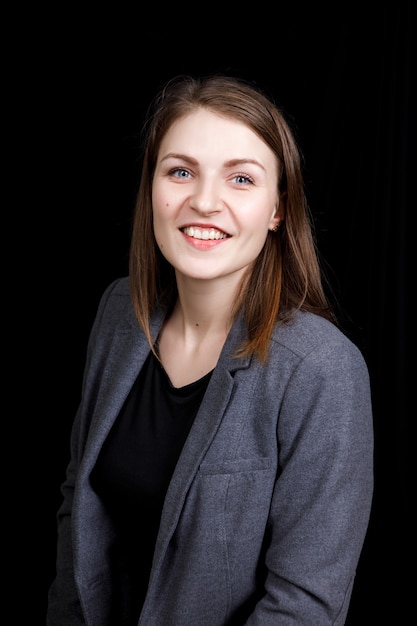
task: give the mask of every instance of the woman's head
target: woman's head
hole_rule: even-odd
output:
[[[246,124],[201,107],[180,118],[168,129],[160,145],[152,186],[153,228],[158,248],[170,265],[175,268],[177,285],[180,291],[198,288],[207,294],[222,291],[233,301],[245,275],[250,272],[265,243],[269,231],[277,227],[284,217],[284,211],[278,196],[278,164],[274,153]]]
[[[160,253],[154,234],[152,191],[155,171],[162,142],[175,123],[196,112],[203,110],[244,125],[266,145],[276,162],[276,193],[280,208],[279,230],[266,233],[265,242],[250,272],[242,282],[234,313],[243,310],[248,328],[248,340],[242,351],[265,358],[273,325],[279,320],[286,320],[298,308],[312,309],[327,316],[327,305],[323,292],[304,190],[300,153],[291,129],[282,112],[271,99],[250,83],[231,77],[215,75],[203,78],[177,77],[166,84],[151,105],[144,130],[143,166],[134,219],[130,258],[130,277],[133,301],[138,319],[148,335],[149,314],[157,303],[172,307],[177,296],[173,268]]]

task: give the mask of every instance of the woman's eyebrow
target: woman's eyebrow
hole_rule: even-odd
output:
[[[253,164],[259,167],[264,170],[265,170],[265,168],[258,160],[250,158],[241,158],[237,159],[231,159],[227,161],[223,164],[227,167],[234,167],[238,165]]]
[[[195,159],[187,155],[179,153],[175,153],[171,152],[165,155],[161,158],[161,162],[170,158],[174,158],[191,163],[192,164],[196,164],[199,162]]]

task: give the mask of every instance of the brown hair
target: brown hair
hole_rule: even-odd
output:
[[[286,322],[300,309],[316,313],[332,321],[336,321],[324,291],[320,266],[312,229],[312,225],[304,188],[301,154],[289,124],[280,108],[257,87],[243,80],[227,76],[213,75],[204,77],[179,76],[169,80],[150,105],[144,129],[143,167],[134,216],[129,263],[130,285],[134,310],[153,350],[149,317],[156,306],[164,306],[169,312],[174,305],[177,295],[174,269],[163,257],[156,243],[153,231],[152,184],[159,148],[166,133],[175,121],[198,108],[203,108],[244,123],[266,143],[276,156],[278,162],[280,202],[284,202],[285,217],[277,232],[269,232],[264,246],[250,272],[241,285],[233,316],[243,312],[247,328],[247,339],[238,354],[253,354],[264,361],[267,357],[271,335],[276,322]]]

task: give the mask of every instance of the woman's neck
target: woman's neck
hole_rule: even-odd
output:
[[[200,337],[206,334],[229,332],[238,290],[237,277],[231,276],[216,280],[197,280],[186,277],[177,276],[178,299],[173,312],[178,324],[177,330],[187,335]]]
[[[208,289],[206,284],[202,285],[194,284],[192,289],[183,289],[184,285],[180,283],[178,288],[179,296],[172,313],[166,321],[160,333],[158,344],[160,359],[173,385],[179,387],[190,383],[200,378],[215,367],[231,326],[235,291],[227,289],[225,285],[215,289]]]

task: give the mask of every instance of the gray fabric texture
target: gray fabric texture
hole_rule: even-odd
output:
[[[292,322],[275,327],[267,365],[250,358],[236,359],[231,356],[244,335],[243,320],[237,320],[230,332],[173,475],[164,504],[147,596],[139,622],[140,626],[307,625],[344,625],[355,575],[368,524],[373,491],[373,432],[370,383],[366,363],[358,348],[336,327],[314,314],[298,313]],[[71,435],[71,457],[62,489],[63,499],[58,515],[57,576],[49,592],[47,626],[116,626],[111,620],[112,574],[110,560],[114,531],[102,505],[89,484],[89,477],[103,443],[150,349],[133,313],[127,277],[109,285],[101,300],[89,339],[81,399]],[[165,314],[161,310],[153,317],[153,331],[156,338]]]

